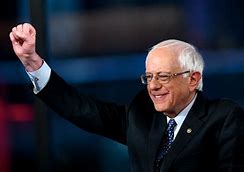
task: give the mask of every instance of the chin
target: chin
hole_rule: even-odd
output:
[[[165,112],[166,110],[166,108],[164,106],[163,108],[161,104],[161,106],[158,104],[154,104],[154,107],[156,111],[161,112]]]

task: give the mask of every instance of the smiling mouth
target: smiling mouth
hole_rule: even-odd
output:
[[[155,95],[152,94],[153,99],[154,103],[159,103],[165,100],[165,99],[168,94],[166,92],[165,94],[161,94]]]

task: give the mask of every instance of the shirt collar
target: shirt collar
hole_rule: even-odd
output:
[[[191,102],[174,118],[175,122],[176,120],[177,126],[181,126],[188,113],[193,105],[197,96],[197,94],[195,94],[195,95]],[[170,119],[167,115],[167,123],[168,123]]]

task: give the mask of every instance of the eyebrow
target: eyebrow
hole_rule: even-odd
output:
[[[167,74],[171,74],[172,72],[159,71],[158,73],[157,71],[156,74],[163,73]],[[155,74],[156,73],[149,72],[144,72],[147,74],[151,73],[149,74]]]

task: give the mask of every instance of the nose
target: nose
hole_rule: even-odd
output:
[[[152,77],[154,78],[148,83],[148,88],[152,90],[154,90],[158,89],[162,87],[162,85],[156,77]]]

